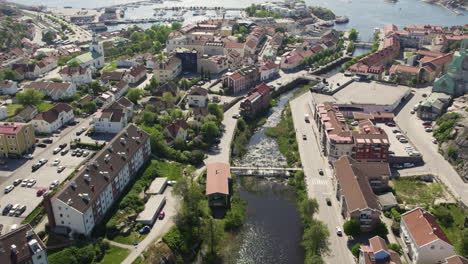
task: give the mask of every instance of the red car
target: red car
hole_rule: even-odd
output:
[[[394,127],[397,125],[393,122],[387,122],[386,125],[390,127]]]
[[[161,211],[158,217],[159,220],[163,220],[165,216],[165,212],[163,211]]]
[[[427,128],[432,128],[432,126],[430,125],[424,125],[425,130]]]
[[[46,191],[46,189],[44,188],[42,188],[36,191],[38,192],[37,193],[36,192],[37,196],[42,196]]]

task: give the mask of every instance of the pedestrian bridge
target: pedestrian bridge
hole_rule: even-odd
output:
[[[303,170],[301,169],[303,168],[296,168],[276,167],[231,167],[231,172],[234,173],[239,176],[245,176],[268,177],[290,177],[292,173]]]

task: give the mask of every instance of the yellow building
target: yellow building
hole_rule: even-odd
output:
[[[0,122],[0,158],[5,157],[19,157],[34,148],[35,141],[35,137],[34,130],[31,124],[22,123]]]

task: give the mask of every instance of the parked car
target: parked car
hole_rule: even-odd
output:
[[[415,166],[414,163],[404,163],[403,166],[405,168],[410,168]]]
[[[150,232],[151,228],[150,226],[146,225],[140,229],[139,232],[141,234],[146,234]]]
[[[29,179],[24,179],[21,184],[20,186],[22,187],[26,187],[29,181]]]
[[[393,167],[397,169],[402,169],[403,167],[403,165],[399,164],[394,164]]]
[[[32,165],[32,172],[36,171],[38,169],[42,166],[40,163],[36,163]]]
[[[12,191],[15,187],[14,185],[8,185],[10,186],[6,186],[4,190],[5,195],[6,194]]]
[[[21,206],[15,210],[14,216],[17,217],[21,216],[23,214],[27,207],[25,206],[27,205],[22,205],[24,206]]]
[[[59,165],[61,161],[59,159],[55,159],[52,164],[54,166],[58,166]]]
[[[16,205],[13,205],[8,213],[9,216],[13,216],[16,210],[17,209],[21,206],[18,204],[14,204]]]
[[[415,114],[415,112],[416,111],[412,110],[411,109],[410,114]]]
[[[76,156],[78,149],[77,151],[76,149],[72,151],[71,156]]]
[[[62,156],[66,155],[69,151],[69,149],[64,149],[66,150],[62,150],[61,153]]]
[[[13,183],[13,184],[15,187],[19,185],[22,181],[22,179],[16,179]]]
[[[421,124],[424,126],[431,126],[432,125],[432,121],[425,121]]]
[[[232,118],[237,119],[241,117],[241,115],[237,113],[233,115]]]
[[[354,121],[352,122],[351,123],[352,126],[357,126],[358,124],[358,122],[356,121]]]
[[[433,144],[437,144],[438,143],[436,138],[432,138],[432,142]]]
[[[65,168],[64,166],[59,166],[57,169],[57,173],[61,173]]]
[[[61,148],[55,148],[53,151],[53,153],[54,155],[60,152],[61,150]]]
[[[163,211],[161,211],[158,216],[159,221],[160,220],[163,220],[165,216],[165,212]]]
[[[401,133],[401,131],[396,129],[392,130],[392,131],[394,134]]]
[[[318,169],[319,175],[324,175],[323,169],[319,169],[319,171]]]
[[[49,161],[46,159],[40,159],[39,162],[42,166],[43,165],[47,163]]]
[[[4,216],[7,215],[13,206],[13,204],[7,204],[4,208],[2,212],[3,217]]]
[[[428,132],[432,132],[433,130],[433,128],[432,127],[429,127],[425,128],[425,131]]]
[[[85,151],[83,153],[83,157],[87,157],[90,153],[91,152]]]
[[[420,152],[414,151],[410,152],[409,151],[409,156],[417,157],[421,156]]]
[[[46,148],[47,146],[47,145],[43,143],[40,143],[36,144],[36,146],[42,148]]]
[[[47,190],[45,188],[41,188],[37,190],[36,195],[38,196],[42,196]]]
[[[167,181],[167,184],[171,186],[175,185],[177,182],[175,181]]]
[[[64,144],[60,144],[59,146],[61,149],[65,149],[63,148],[67,147],[68,144],[66,143],[62,143]]]
[[[397,125],[393,122],[387,122],[386,125],[390,127],[394,127]]]
[[[331,206],[331,199],[330,198],[326,198],[326,202],[328,206]]]
[[[30,188],[35,185],[36,181],[35,179],[30,179],[28,183],[27,182],[27,187]]]
[[[82,133],[86,131],[86,128],[85,127],[81,127],[83,128],[79,128],[81,129],[77,131],[76,134],[78,136],[82,134]]]
[[[81,157],[83,155],[83,151],[81,150],[77,150],[76,155],[77,157]]]
[[[307,140],[307,137],[304,133],[302,137],[304,139],[302,140]]]
[[[31,160],[29,159],[33,159],[33,155],[31,154],[26,154],[28,155],[24,155],[23,158]]]
[[[338,236],[342,236],[342,232],[341,228],[337,226],[336,229],[336,233]]]
[[[47,139],[43,139],[42,142],[48,144],[49,144],[53,143],[53,139],[49,138],[45,138]]]

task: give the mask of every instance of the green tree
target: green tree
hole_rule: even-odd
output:
[[[142,117],[142,121],[147,125],[152,125],[156,122],[157,116],[157,114],[153,112],[148,111],[144,111]]]
[[[49,45],[52,44],[52,43],[55,39],[56,38],[55,33],[51,32],[53,31],[49,31],[44,34],[43,33],[42,40],[45,42]]]
[[[20,92],[16,94],[16,98],[18,103],[24,106],[31,105],[37,105],[41,103],[44,97],[44,94],[34,89],[27,89],[23,92]]]
[[[224,112],[222,106],[215,103],[209,103],[208,106],[208,112],[213,115],[217,117],[218,122],[220,122],[222,121],[224,116]]]
[[[153,77],[148,84],[144,89],[147,90],[151,91],[152,93],[157,92],[155,91],[159,88],[160,84],[158,80],[155,80],[157,79]]]
[[[386,224],[383,222],[379,222],[375,227],[373,231],[375,234],[385,239],[388,234],[388,230]]]
[[[174,30],[179,30],[182,26],[182,24],[178,22],[173,22],[171,25],[171,29]]]
[[[311,224],[305,228],[303,235],[303,240],[301,244],[304,248],[306,252],[310,252],[310,254],[315,255],[321,256],[329,252],[330,248],[329,247],[328,236],[329,238],[329,232],[327,227],[324,223],[319,221],[313,218]]]
[[[350,236],[355,237],[359,236],[361,231],[360,228],[360,221],[357,219],[353,219],[346,221],[343,226],[343,230],[346,235]]]
[[[16,79],[16,74],[13,70],[9,69],[5,69],[4,71],[0,72],[0,79],[3,80],[12,80],[12,81]]]
[[[468,229],[466,228],[462,231],[461,232],[461,238],[459,242],[456,246],[456,247],[458,254],[462,255],[463,256],[468,257]]]
[[[360,243],[358,243],[354,245],[351,250],[352,254],[356,257],[358,257],[360,252],[360,248],[362,244]]]
[[[98,108],[95,102],[89,101],[91,102],[85,102],[82,107],[83,110],[88,113],[94,113]]]
[[[138,100],[142,97],[143,93],[141,89],[135,88],[130,88],[127,94],[127,98],[135,104],[138,104]]]
[[[201,126],[201,130],[205,139],[208,141],[212,141],[217,137],[219,136],[220,132],[219,128],[215,122],[211,121],[205,123]]]
[[[303,222],[308,223],[312,217],[318,211],[319,207],[318,203],[316,199],[304,199],[299,202],[299,211],[303,217]]]
[[[165,92],[164,94],[163,92],[162,100],[166,102],[174,103],[176,102],[176,98],[173,96],[171,92]]]
[[[67,66],[72,67],[78,67],[81,65],[75,60],[73,60],[69,62],[68,61]]]
[[[353,30],[352,28],[348,36],[349,40],[354,41],[356,41],[358,36],[358,32],[357,30],[353,28]]]
[[[401,256],[403,251],[402,252],[402,247],[398,244],[394,243],[390,243],[389,245],[388,243],[388,249],[390,249],[396,252]]]

